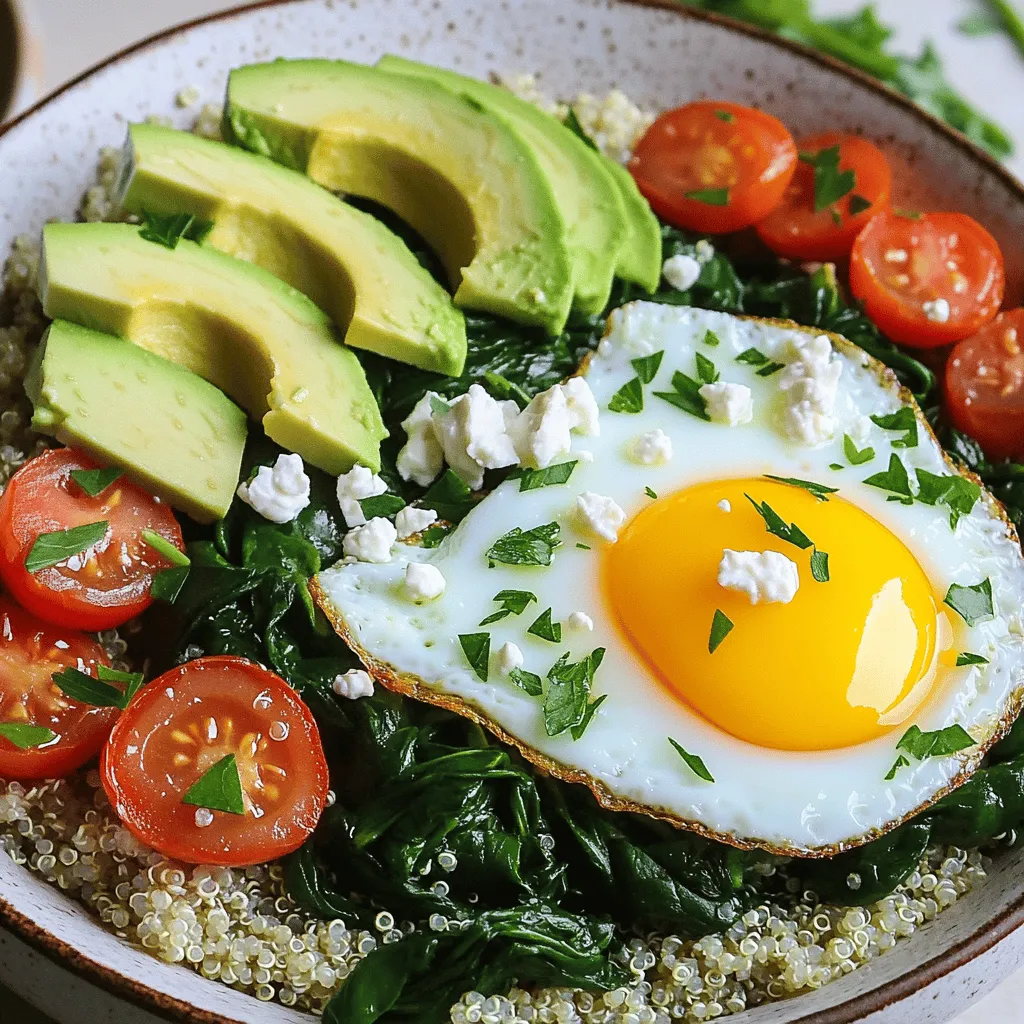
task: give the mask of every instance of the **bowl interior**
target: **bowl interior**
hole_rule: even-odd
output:
[[[49,217],[71,218],[91,177],[99,146],[120,146],[127,122],[158,114],[185,128],[197,114],[174,103],[179,90],[195,86],[205,102],[219,103],[230,67],[280,56],[318,56],[370,61],[389,51],[474,74],[537,72],[542,89],[556,97],[621,88],[639,105],[658,109],[708,95],[763,107],[784,119],[797,136],[826,129],[860,132],[880,142],[904,170],[901,206],[963,210],[983,222],[1002,244],[1007,261],[1009,303],[1018,304],[1024,291],[1024,194],[1013,178],[900,100],[819,59],[750,33],[654,6],[601,0],[473,0],[298,0],[262,5],[165,36],[102,68],[14,124],[0,139],[6,201],[0,212],[0,253],[22,232],[38,232]],[[5,858],[0,858],[0,916],[74,968],[87,971],[113,990],[181,1019],[265,1023],[309,1019],[256,1000],[149,957],[101,929],[83,910]],[[1017,894],[1024,851],[1003,858],[989,883],[896,950],[845,979],[792,1001],[756,1009],[743,1018],[751,1023],[810,1021],[833,1024],[865,1018],[892,1020],[883,1007],[959,964],[967,964],[1013,929],[1022,917]],[[904,1017],[918,1022],[947,1020],[968,996],[962,985],[937,1001],[932,997]],[[1013,966],[1015,951],[976,962],[968,988],[982,971],[992,976]]]

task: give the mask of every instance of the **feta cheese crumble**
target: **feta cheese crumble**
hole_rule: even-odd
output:
[[[345,535],[343,542],[343,554],[361,561],[375,563],[385,563],[390,561],[392,548],[397,538],[396,527],[385,517],[376,517],[364,525],[357,527]]]
[[[310,503],[310,481],[305,472],[302,457],[296,454],[280,454],[273,468],[261,466],[251,481],[240,483],[236,492],[239,498],[248,504],[267,520],[280,524],[292,521]]]
[[[717,508],[722,511],[726,513],[730,513],[732,509],[731,502],[727,499],[721,499],[717,504]]]
[[[438,515],[435,510],[411,506],[407,506],[399,510],[395,518],[395,524],[398,540],[404,540],[422,532],[438,520]]]
[[[365,466],[356,465],[349,472],[338,477],[337,482],[337,494],[339,505],[348,528],[360,526],[366,523],[366,519],[359,504],[360,499],[382,494],[387,491],[387,485],[380,476],[375,474]]]
[[[830,439],[835,431],[835,410],[839,379],[842,372],[842,362],[832,359],[832,344],[824,334],[815,337],[804,335],[790,342],[792,359],[779,376],[779,389],[787,395],[789,402],[784,414],[784,425],[788,436],[793,440],[808,446],[818,445]]]
[[[518,461],[522,466],[533,469],[544,469],[569,453],[571,447],[569,406],[565,392],[560,385],[556,385],[534,397],[513,423],[512,429]]]
[[[708,415],[712,421],[730,426],[740,425],[751,422],[753,415],[752,390],[745,385],[728,382],[717,382],[702,385],[699,390],[699,394],[705,401]]]
[[[585,436],[596,436],[600,435],[599,408],[588,382],[582,377],[576,376],[569,378],[563,385],[558,385],[566,398],[570,431]]]
[[[439,597],[444,593],[446,586],[445,577],[437,567],[430,564],[415,562],[410,562],[406,568],[404,583],[406,596],[412,601],[417,602],[431,601]]]
[[[633,461],[643,465],[658,465],[665,464],[673,458],[673,450],[671,438],[659,427],[636,438],[630,448],[630,454]]]
[[[516,449],[507,430],[513,416],[518,415],[518,408],[513,401],[498,402],[478,384],[473,384],[466,393],[454,399],[443,414],[435,410],[432,415],[434,431],[443,451],[444,459],[455,473],[474,491],[483,485],[484,470],[509,467],[517,463]]]
[[[504,675],[508,675],[514,670],[522,667],[525,661],[523,653],[515,643],[507,642],[498,650],[496,657],[496,665],[498,672]]]
[[[765,603],[790,603],[799,588],[799,576],[797,564],[781,553],[770,550],[762,552],[724,549],[717,576],[719,585],[726,589],[746,593],[752,604]]]
[[[587,613],[580,611],[576,611],[571,613],[566,621],[566,625],[570,629],[581,631],[591,631],[595,628],[593,620]]]
[[[926,317],[930,322],[937,323],[945,323],[949,320],[951,313],[949,301],[942,297],[926,301],[921,305]]]
[[[364,669],[352,669],[336,676],[332,684],[332,689],[337,695],[349,699],[355,699],[372,696],[374,691],[374,686],[372,678]]]
[[[594,535],[613,543],[617,540],[618,531],[626,522],[626,513],[612,498],[587,491],[577,497],[575,505],[576,518],[581,527]]]
[[[427,392],[417,403],[410,414],[401,424],[407,435],[407,441],[399,453],[396,464],[400,476],[405,480],[410,480],[425,488],[439,475],[443,467],[444,453],[433,427],[431,401],[439,397],[433,392]]]
[[[701,273],[701,264],[692,256],[681,254],[666,259],[663,264],[662,273],[666,281],[674,288],[680,291],[688,291],[698,280]]]

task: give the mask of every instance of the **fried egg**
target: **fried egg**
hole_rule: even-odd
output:
[[[400,542],[386,564],[341,563],[321,573],[313,587],[322,608],[380,683],[474,718],[560,779],[587,784],[606,807],[642,811],[735,845],[798,855],[827,855],[877,837],[963,781],[1014,718],[1024,690],[1024,558],[998,503],[951,466],[926,422],[891,372],[845,340],[781,323],[638,301],[612,313],[600,349],[579,368],[601,408],[599,436],[578,440],[567,482],[525,490],[511,477],[483,499],[438,548]],[[582,664],[592,712],[582,728],[552,732],[545,710],[553,665]],[[507,564],[493,557],[496,540],[554,523],[559,534],[548,565]],[[409,562],[429,563],[447,584],[438,599],[412,604],[403,584]],[[927,753],[928,737],[962,735],[964,749],[944,754],[944,740]],[[805,364],[809,345],[817,346],[819,381]],[[501,615],[503,590],[527,594]],[[463,641],[486,633],[489,657]],[[717,377],[720,387],[694,395],[694,383]],[[540,696],[524,672],[545,680]]]

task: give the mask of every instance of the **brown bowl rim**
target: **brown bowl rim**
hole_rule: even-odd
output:
[[[974,142],[893,89],[869,75],[819,51],[723,15],[682,6],[674,0],[612,0],[616,2],[664,10],[681,17],[713,24],[791,53],[861,85],[944,136],[996,177],[1024,204],[1024,186],[1015,175]],[[1024,891],[999,914],[946,951],[880,987],[848,999],[841,1004],[800,1017],[791,1024],[854,1024],[910,996],[982,955],[1024,923]],[[236,1020],[198,1008],[148,986],[86,956],[77,948],[52,935],[0,897],[0,923],[37,951],[86,980],[140,1008],[156,1012],[167,1019],[192,1024],[242,1024]],[[45,108],[48,104],[100,71],[184,31],[256,10],[282,7],[302,0],[258,0],[172,26],[118,51],[56,89],[19,115],[0,125],[0,138]]]

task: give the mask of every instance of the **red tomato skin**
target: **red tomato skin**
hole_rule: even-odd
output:
[[[952,351],[945,370],[946,411],[955,427],[976,440],[982,447],[988,460],[1024,460],[1024,324],[1024,309],[1017,308],[1000,314],[977,334],[959,342]],[[991,387],[982,386],[982,381],[997,378]],[[987,371],[983,378],[977,374],[981,366]]]
[[[73,470],[98,468],[89,458],[68,448],[52,449],[29,461],[13,476],[0,499],[0,579],[18,603],[38,617],[59,626],[93,632],[114,628],[140,614],[153,602],[148,591],[152,575],[169,563],[147,547],[147,565],[152,571],[116,590],[87,587],[63,574],[57,566],[30,573],[25,568],[24,561],[38,534],[108,517],[102,512],[107,495],[116,488],[126,500],[109,516],[116,544],[118,523],[128,517],[129,526],[152,529],[183,551],[184,544],[179,526],[169,506],[158,502],[124,477],[95,499],[71,490],[78,487],[69,479]],[[54,519],[66,511],[77,518],[73,523]],[[83,516],[82,511],[95,508],[94,512]]]
[[[50,680],[52,672],[67,667],[79,667],[79,658],[93,675],[98,664],[109,666],[109,660],[101,646],[90,638],[78,633],[57,629],[18,607],[6,597],[0,597],[0,721],[15,720],[11,706],[38,693],[42,699],[53,698],[62,701],[63,708],[40,709],[34,701],[28,721],[51,729],[58,738],[40,746],[24,750],[0,736],[0,778],[34,780],[65,777],[88,762],[99,752],[119,713],[117,708],[88,707],[66,698]],[[23,658],[25,644],[34,651],[44,651],[52,657],[46,660]],[[57,648],[57,641],[67,646]]]
[[[828,132],[798,140],[797,151],[816,153],[840,144],[840,171],[856,170],[856,182],[853,192],[836,204],[843,220],[839,226],[835,225],[828,210],[814,213],[814,168],[800,161],[782,200],[770,214],[755,226],[759,237],[776,254],[789,259],[826,262],[840,262],[848,256],[859,233],[874,215],[891,210],[891,169],[885,155],[870,142],[857,136]],[[871,207],[861,213],[850,215],[849,208],[852,195],[859,195],[871,202]]]
[[[140,691],[117,722],[100,756],[100,773],[105,792],[126,828],[139,840],[167,857],[184,862],[239,867],[275,860],[299,848],[312,833],[327,803],[330,776],[316,724],[307,706],[284,680],[250,660],[231,656],[210,656],[191,661],[167,672]],[[165,728],[192,705],[208,708],[220,698],[253,708],[265,696],[278,703],[274,714],[289,722],[289,743],[296,744],[308,777],[308,792],[281,817],[255,819],[251,814],[231,815],[218,811],[215,823],[203,829],[195,824],[195,806],[182,803],[180,798],[194,779],[178,791],[160,789],[168,784],[170,768],[160,769],[160,777],[149,776],[138,767],[147,747],[152,747],[155,731],[144,733],[146,721]],[[219,680],[223,691],[215,697],[210,695]],[[218,828],[230,832],[229,839]]]
[[[863,303],[866,313],[889,338],[898,343],[917,348],[936,348],[956,342],[973,334],[996,315],[1002,302],[1005,285],[1003,258],[997,242],[985,228],[967,215],[958,213],[927,213],[915,219],[891,213],[881,213],[872,218],[857,237],[851,254],[849,280],[851,293]],[[920,302],[909,302],[894,294],[881,278],[889,272],[884,266],[884,251],[900,243],[886,240],[904,238],[912,233],[915,224],[939,236],[955,234],[960,242],[968,238],[974,258],[970,284],[964,296],[958,296],[949,288],[947,297],[951,304],[962,307],[963,312],[942,323],[928,319]]]
[[[791,134],[779,120],[762,111],[735,103],[703,100],[666,112],[655,121],[638,143],[629,164],[639,189],[659,216],[678,227],[710,234],[724,234],[747,228],[767,216],[781,200],[796,168],[797,150]],[[730,189],[729,203],[724,206],[715,206],[685,197],[684,191],[698,191],[703,186],[693,182],[681,188],[668,163],[678,163],[678,154],[688,152],[675,140],[686,122],[706,128],[706,132],[720,140],[745,129],[763,143],[752,169],[755,180]],[[722,121],[715,112],[732,116],[733,122]]]

